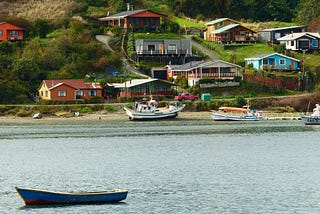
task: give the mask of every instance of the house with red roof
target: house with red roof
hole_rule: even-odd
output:
[[[164,15],[150,10],[145,9],[133,10],[127,9],[129,10],[125,11],[105,17],[99,19],[100,21],[105,22],[107,26],[114,27],[118,26],[118,27],[126,29],[131,28],[135,28],[140,29],[146,26],[148,26],[151,28],[155,28],[160,26],[160,21],[163,16],[164,18]]]
[[[43,80],[38,90],[40,100],[70,101],[72,100],[83,99],[87,100],[91,99],[95,97],[102,97],[102,88],[100,84],[95,82],[86,82],[82,79],[67,79],[63,80]]]
[[[23,40],[24,36],[24,31],[26,31],[22,28],[11,24],[6,22],[0,22],[0,41],[7,40],[13,41],[18,40]]]

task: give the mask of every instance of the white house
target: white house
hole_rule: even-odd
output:
[[[279,43],[285,44],[287,50],[295,50],[293,51],[302,50],[316,50],[320,49],[320,44],[319,46],[320,41],[320,37],[319,33],[303,32],[299,33],[292,33],[277,39],[281,42]]]

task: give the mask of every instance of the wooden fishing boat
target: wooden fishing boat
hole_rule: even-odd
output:
[[[320,125],[320,105],[318,104],[315,105],[317,106],[313,109],[313,113],[311,115],[303,114],[300,115],[301,118],[305,124],[306,125]]]
[[[262,117],[259,113],[250,109],[249,106],[244,106],[243,108],[231,107],[220,107],[218,111],[212,113],[211,116],[213,120],[218,121],[259,121]]]
[[[63,204],[81,204],[100,203],[104,203],[117,202],[126,199],[128,191],[119,189],[103,191],[99,192],[70,192],[72,193],[64,192],[57,192],[42,190],[27,188],[23,188],[15,187],[16,190],[27,206],[28,205],[40,205]]]
[[[145,100],[141,101],[136,101],[133,107],[131,108],[127,107],[123,107],[129,117],[130,120],[151,120],[164,119],[173,118],[177,117],[179,112],[180,112],[184,109],[185,105],[180,105],[176,103],[174,104],[170,104],[165,107],[159,107],[158,102],[152,99],[148,100],[150,101]]]

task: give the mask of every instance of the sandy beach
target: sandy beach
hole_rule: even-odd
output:
[[[126,111],[121,111],[117,112],[109,113],[102,112],[98,112],[85,114],[77,116],[69,117],[61,117],[50,115],[43,115],[43,117],[39,119],[34,119],[30,117],[4,116],[0,117],[0,124],[20,124],[43,123],[48,124],[63,123],[88,122],[99,121],[103,122],[104,121],[129,121],[128,117],[125,112]],[[180,112],[177,119],[192,120],[205,120],[210,119],[210,111],[204,111],[202,112]]]

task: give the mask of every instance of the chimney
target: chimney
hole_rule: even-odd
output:
[[[127,3],[127,11],[130,11],[130,3]]]

